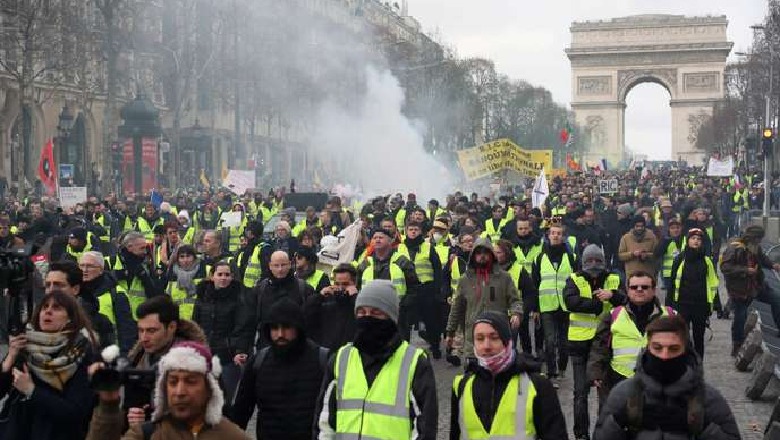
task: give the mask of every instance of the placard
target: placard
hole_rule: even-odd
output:
[[[59,197],[60,207],[65,208],[70,208],[74,206],[79,203],[83,203],[87,201],[87,188],[82,186],[83,187],[59,187]]]

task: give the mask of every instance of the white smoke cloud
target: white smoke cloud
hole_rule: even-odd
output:
[[[425,150],[422,136],[415,124],[403,114],[404,92],[396,78],[388,71],[380,71],[368,65],[365,69],[365,90],[358,99],[356,108],[348,109],[333,101],[327,101],[320,107],[316,117],[312,146],[320,155],[328,155],[338,162],[339,180],[361,187],[364,197],[400,192],[405,195],[413,191],[421,204],[433,197],[440,198],[453,191],[454,179],[446,168]]]

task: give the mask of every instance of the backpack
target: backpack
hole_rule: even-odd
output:
[[[639,380],[633,380],[633,386],[630,394],[626,402],[627,430],[635,436],[642,430],[644,405],[645,401],[644,396],[644,384]],[[697,389],[695,393],[688,397],[686,403],[687,413],[688,431],[692,438],[698,438],[704,428],[704,415],[705,387],[702,383]]]

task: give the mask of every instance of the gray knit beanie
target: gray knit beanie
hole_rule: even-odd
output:
[[[601,247],[594,244],[589,244],[591,245],[586,246],[582,254],[582,263],[586,262],[590,258],[596,258],[602,262],[606,261],[605,260],[605,256],[603,251]]]
[[[399,311],[399,299],[397,291],[390,280],[371,280],[359,292],[355,301],[355,310],[362,306],[367,306],[376,308],[387,314],[393,322],[398,323]]]

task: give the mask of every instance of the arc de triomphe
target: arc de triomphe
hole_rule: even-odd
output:
[[[692,145],[692,133],[698,123],[712,113],[714,104],[724,96],[723,72],[733,43],[727,41],[727,20],[726,16],[712,17],[689,17],[674,15],[639,15],[602,21],[574,22],[571,27],[571,46],[565,51],[571,62],[573,97],[571,105],[581,131],[578,135],[586,146],[585,158],[589,160],[608,159],[614,166],[625,158],[625,119],[626,97],[632,88],[640,83],[653,82],[664,86],[671,96],[672,126],[671,140],[673,161],[681,159],[699,165],[704,155]]]

